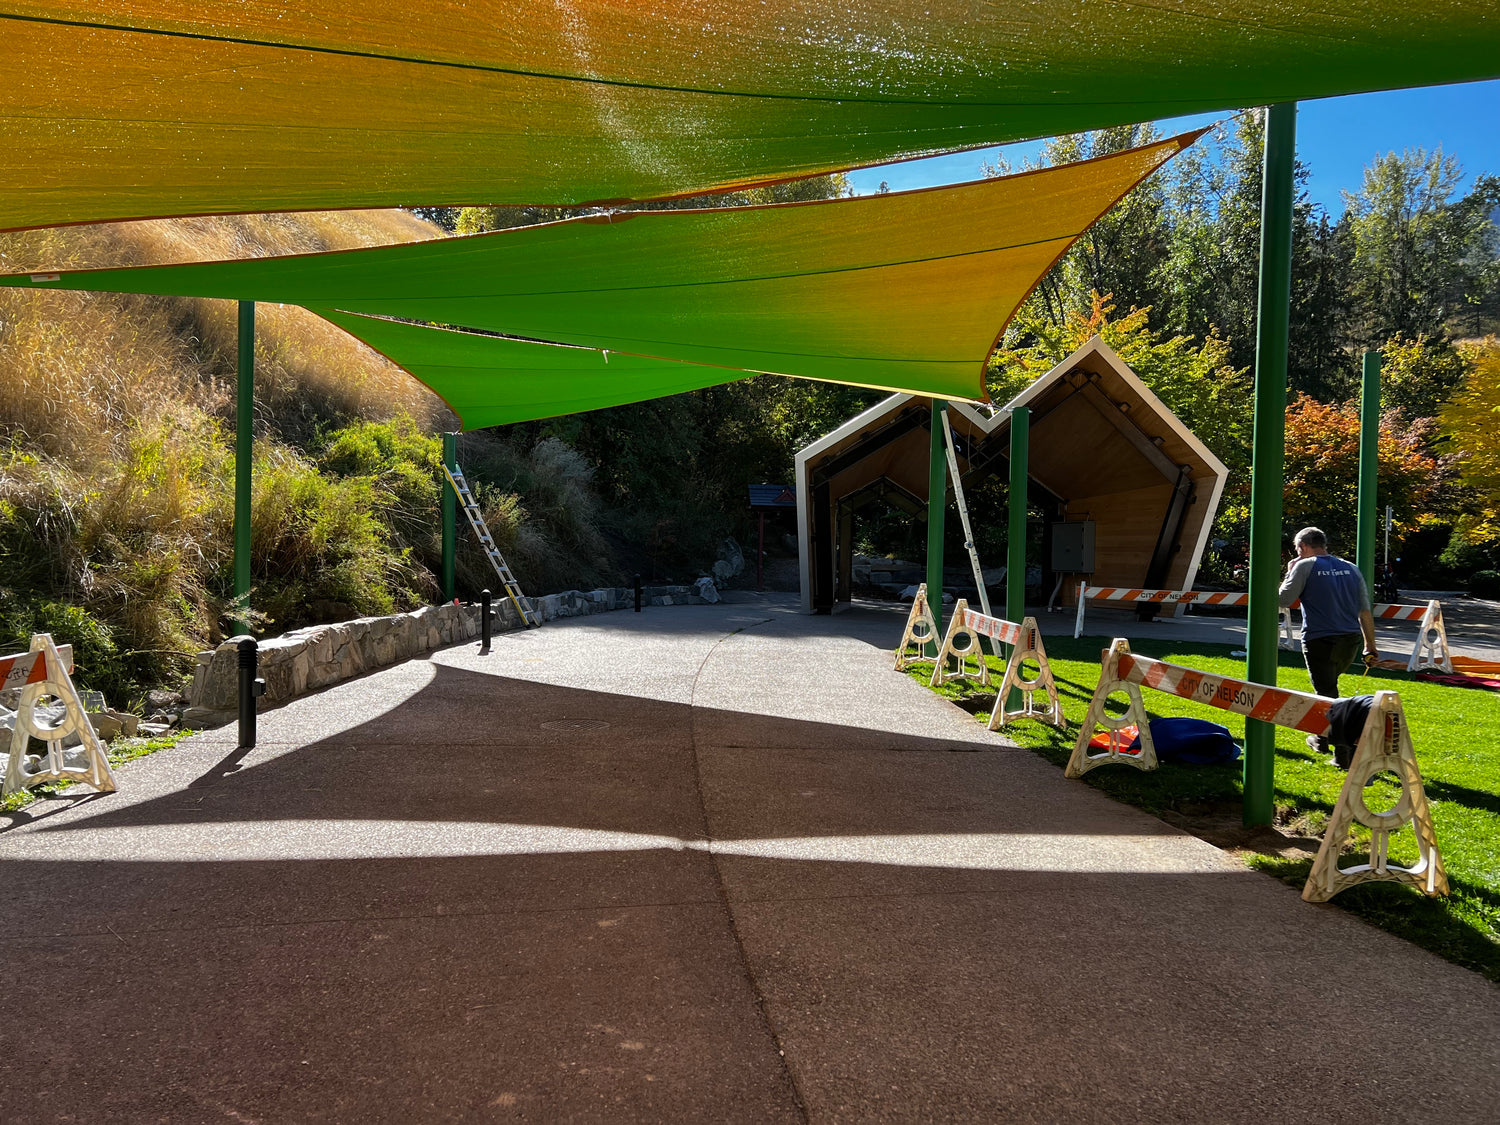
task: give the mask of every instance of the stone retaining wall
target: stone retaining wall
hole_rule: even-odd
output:
[[[372,670],[412,658],[436,648],[478,638],[481,628],[479,606],[448,604],[385,617],[368,617],[340,623],[312,626],[259,642],[259,673],[266,683],[265,704],[276,704]],[[237,718],[239,638],[231,638],[212,650],[201,652],[186,699],[190,706],[182,721],[184,726],[199,728],[225,724]],[[527,599],[530,607],[543,621],[634,608],[634,589],[620,587],[566,592]],[[656,586],[643,588],[643,605],[712,604],[720,599],[711,582],[705,579],[693,586]],[[516,607],[502,594],[493,603],[492,630],[497,635],[522,627]]]

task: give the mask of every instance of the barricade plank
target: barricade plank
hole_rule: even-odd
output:
[[[1081,636],[1087,600],[1118,602],[1137,604],[1184,605],[1248,605],[1248,594],[1240,592],[1202,591],[1105,587],[1094,587],[1081,582],[1078,589],[1078,607],[1075,624],[1074,638]]]
[[[1313,734],[1325,734],[1328,729],[1328,709],[1333,701],[1311,694],[1238,680],[1131,654],[1127,651],[1118,655],[1119,678],[1216,707]]]

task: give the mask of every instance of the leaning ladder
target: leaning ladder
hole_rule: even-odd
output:
[[[444,464],[444,471],[459,500],[479,542],[500,579],[505,592],[520,614],[523,622],[528,626],[539,626],[541,621],[538,615],[531,609],[506,561],[498,549],[483,518],[481,510],[474,498],[461,468],[455,463],[451,470]]]

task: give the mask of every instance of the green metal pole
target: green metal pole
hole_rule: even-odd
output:
[[[1006,619],[1019,623],[1025,614],[1025,590],[1029,439],[1029,408],[1016,408],[1010,412],[1010,467],[1008,503]]]
[[[945,519],[947,499],[947,472],[946,453],[943,432],[943,422],[946,400],[931,399],[931,411],[926,576],[926,584],[929,607],[940,632],[943,628],[942,597]],[[932,656],[937,655],[935,646]]]
[[[1013,408],[1010,417],[1010,468],[1008,493],[1006,620],[1019,623],[1025,617],[1025,595],[1029,462],[1029,408]],[[1005,704],[1013,709],[1021,707],[1020,689],[1013,689]]]
[[[234,539],[234,597],[242,612],[249,609],[248,597],[251,589],[251,551],[254,355],[254,301],[238,301],[237,348],[237,388]],[[231,629],[236,636],[250,633],[249,625],[238,620]]]
[[[445,477],[442,481],[442,583],[443,599],[445,603],[452,602],[455,597],[456,517],[456,495],[452,486]],[[456,433],[443,433],[443,460],[450,472],[456,469]]]
[[[1378,519],[1378,447],[1380,404],[1380,374],[1382,357],[1378,351],[1366,351],[1362,358],[1362,376],[1358,510],[1356,545],[1356,563],[1364,577],[1367,590],[1373,591],[1376,553],[1376,535]]]
[[[1283,570],[1282,545],[1286,391],[1289,326],[1296,103],[1282,103],[1269,108],[1266,122],[1257,325],[1250,534],[1247,679],[1256,682],[1275,685],[1279,669],[1277,592]],[[1243,823],[1248,826],[1272,824],[1274,784],[1274,725],[1247,718],[1243,781]]]

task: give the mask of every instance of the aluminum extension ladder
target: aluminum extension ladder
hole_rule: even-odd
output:
[[[518,583],[503,556],[499,551],[485,522],[480,508],[474,498],[462,471],[455,461],[452,471],[444,464],[444,472],[455,492],[479,542],[500,579],[504,591],[519,612],[524,623],[528,626],[538,626],[542,623],[539,615],[532,610],[521,591]]]

